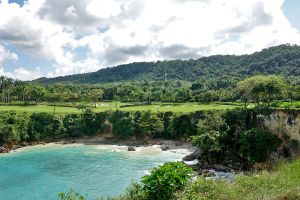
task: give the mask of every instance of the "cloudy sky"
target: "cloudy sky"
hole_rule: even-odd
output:
[[[95,71],[101,68],[138,61],[147,61],[197,58],[214,54],[245,54],[258,51],[264,48],[285,43],[300,44],[300,13],[300,0],[26,0],[0,0],[0,74],[23,80],[29,80],[43,76],[50,77]]]

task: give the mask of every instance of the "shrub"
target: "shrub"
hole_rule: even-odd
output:
[[[151,113],[150,109],[149,111],[144,112],[140,113],[140,115],[138,119],[135,122],[138,133],[139,134],[148,135],[152,137],[153,137],[157,134],[158,134],[162,133],[164,128],[163,123],[163,121],[155,114]]]
[[[13,127],[14,126],[10,124],[6,125],[2,125],[1,123],[0,128],[0,145],[7,144],[11,144],[9,145],[13,144],[18,140],[18,136],[15,131]]]
[[[85,200],[86,198],[78,193],[74,193],[72,190],[71,192],[65,193],[64,192],[60,193],[59,192],[58,198],[59,196],[59,200]]]
[[[146,193],[143,189],[141,184],[134,182],[126,189],[126,190],[125,194],[118,197],[110,198],[106,199],[109,200],[148,200],[147,194]]]
[[[80,115],[74,114],[70,114],[65,116],[64,116],[63,120],[63,124],[64,132],[67,136],[72,137],[78,137],[82,135],[83,133],[82,121]]]
[[[60,119],[57,118],[50,114],[46,113],[34,113],[30,116],[29,129],[29,137],[32,141],[50,138],[56,138],[60,136],[61,132],[61,123]]]
[[[190,178],[190,173],[193,171],[184,164],[180,162],[169,162],[158,168],[154,168],[151,172],[151,174],[143,177],[142,180],[143,185],[143,189],[147,194],[149,200],[169,200],[173,199],[175,191],[176,191],[182,188]]]
[[[195,122],[192,119],[191,114],[176,114],[172,119],[171,123],[170,124],[170,130],[172,138],[178,138],[182,136],[187,136],[196,134],[196,130],[197,130]]]
[[[241,134],[240,139],[241,144],[240,151],[241,153],[250,163],[261,162],[265,161],[270,154],[270,153],[274,151],[278,148],[282,141],[275,135],[274,135],[267,131],[262,129],[252,129],[247,131],[246,131]]]
[[[208,112],[206,113],[205,113],[202,119],[198,120],[197,127],[197,135],[192,137],[194,145],[198,147],[202,150],[208,152],[213,152],[222,150],[223,144],[221,141],[221,137],[226,136],[226,133],[228,129],[227,125],[221,114],[216,112]]]
[[[202,150],[207,152],[211,152],[220,151],[222,147],[221,148],[220,137],[220,133],[217,131],[211,130],[197,136],[192,136],[193,144],[198,147]]]
[[[28,129],[29,117],[27,113],[22,113],[18,114],[14,111],[6,111],[4,112],[0,112],[0,145],[2,145],[7,144],[12,145],[21,141],[24,141],[28,139],[28,133],[27,135]]]
[[[129,136],[133,134],[134,130],[134,124],[133,115],[129,112],[124,112],[117,110],[111,114],[109,120],[112,124],[112,133],[118,136]]]

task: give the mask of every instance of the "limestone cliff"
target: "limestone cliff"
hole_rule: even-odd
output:
[[[274,134],[278,135],[280,138],[284,139],[284,137],[288,136],[291,140],[295,140],[299,142],[300,142],[300,111],[291,111],[277,110],[279,111],[274,111],[268,116],[264,116],[262,115],[259,117],[263,119],[263,124],[268,130]]]

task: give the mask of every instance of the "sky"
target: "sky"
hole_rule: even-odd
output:
[[[42,77],[51,77],[90,72],[96,71],[103,68],[134,62],[179,59],[195,59],[205,56],[220,54],[249,54],[269,47],[287,43],[300,45],[300,0],[295,0],[0,0],[0,75],[6,76],[21,80],[30,80]]]

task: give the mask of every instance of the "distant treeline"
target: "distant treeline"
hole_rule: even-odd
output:
[[[172,102],[187,102],[242,101],[246,104],[252,102],[264,101],[269,103],[274,100],[300,100],[300,78],[295,77],[286,79],[280,76],[266,75],[258,75],[243,79],[227,76],[223,76],[211,79],[198,79],[197,81],[191,82],[177,80],[162,82],[164,81],[143,81],[116,83],[98,84],[93,85],[89,84],[63,84],[59,83],[44,86],[39,84],[17,81],[4,77],[0,77],[0,101],[8,103],[16,101],[21,102],[29,102],[33,103],[46,102],[88,102],[111,101],[134,102],[149,102],[153,101]]]
[[[55,115],[46,113],[36,113],[30,114],[26,113],[6,112],[0,112],[0,146],[4,146],[10,148],[15,144],[19,144],[23,142],[53,141],[63,139],[81,138],[87,136],[95,136],[110,132],[118,138],[129,139],[133,136],[138,139],[146,141],[155,138],[192,140],[203,152],[203,160],[208,159],[206,162],[212,162],[214,163],[223,162],[227,163],[237,161],[246,165],[262,161],[281,144],[281,140],[264,129],[261,125],[260,120],[256,117],[260,114],[270,114],[270,112],[262,109],[239,109],[223,111],[204,111],[192,113],[180,113],[166,112],[162,113],[140,112],[110,111],[99,113],[94,113],[91,109],[86,109],[80,114]]]

